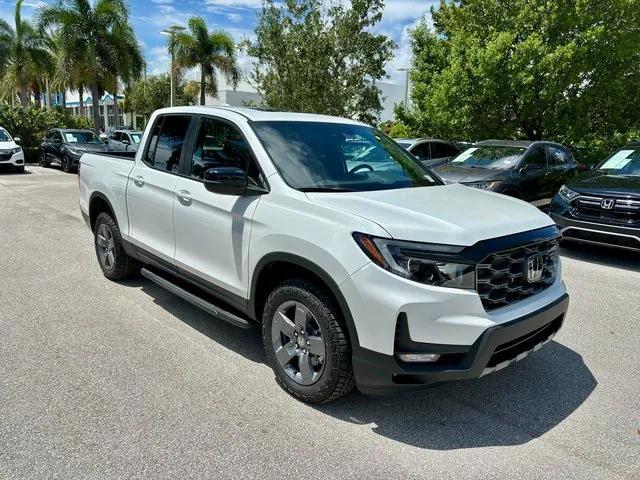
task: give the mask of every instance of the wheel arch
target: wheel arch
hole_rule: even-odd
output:
[[[352,347],[359,345],[357,331],[347,302],[338,285],[325,270],[313,262],[303,257],[294,254],[283,252],[273,252],[262,257],[257,263],[252,277],[250,289],[250,296],[247,309],[250,316],[260,322],[263,308],[269,293],[280,282],[293,277],[301,277],[310,279],[326,289],[331,294],[345,321]]]
[[[94,229],[96,220],[99,214],[104,212],[109,213],[118,227],[119,227],[119,223],[113,207],[107,197],[103,193],[95,191],[91,195],[89,201],[89,213],[90,225],[92,232]]]

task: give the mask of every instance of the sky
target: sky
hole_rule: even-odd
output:
[[[132,23],[137,36],[143,47],[148,66],[147,73],[152,74],[167,72],[170,60],[167,48],[167,37],[160,34],[161,30],[173,24],[186,25],[188,19],[193,16],[200,16],[204,17],[210,29],[225,29],[238,41],[252,37],[262,0],[129,0]],[[410,65],[411,54],[408,32],[424,15],[428,15],[431,5],[438,4],[438,0],[386,0],[382,21],[375,27],[376,31],[383,33],[396,42],[398,46],[393,58],[387,66],[387,71],[390,76],[389,83],[404,84],[405,73],[396,70]],[[14,0],[0,0],[0,17],[13,25]],[[32,17],[39,7],[46,4],[46,0],[25,0],[23,4],[23,17],[28,18]],[[251,60],[242,54],[239,59],[242,68],[245,73],[250,71]]]

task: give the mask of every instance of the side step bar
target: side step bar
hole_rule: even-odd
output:
[[[154,273],[145,268],[141,268],[141,273],[144,277],[150,280],[159,286],[165,289],[198,307],[215,317],[219,319],[227,322],[235,326],[245,329],[251,328],[252,324],[246,320],[232,313],[225,310],[202,298],[176,285],[169,280]]]

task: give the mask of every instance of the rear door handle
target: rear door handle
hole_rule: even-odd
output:
[[[191,193],[185,190],[180,190],[175,193],[178,198],[186,203],[190,202],[192,199]]]
[[[139,175],[132,178],[136,186],[140,187],[144,186],[145,182],[143,177]]]

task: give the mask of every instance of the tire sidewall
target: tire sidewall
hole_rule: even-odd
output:
[[[333,391],[338,380],[334,374],[334,357],[335,349],[331,343],[330,322],[335,313],[331,305],[327,305],[312,292],[293,282],[288,282],[281,285],[274,290],[267,300],[263,314],[262,331],[265,352],[269,363],[274,371],[278,382],[286,391],[307,401],[320,401]],[[287,301],[297,301],[309,309],[314,316],[320,328],[325,345],[325,356],[324,369],[320,378],[311,385],[303,385],[299,384],[289,377],[275,356],[271,334],[273,323],[273,318],[279,306]]]

